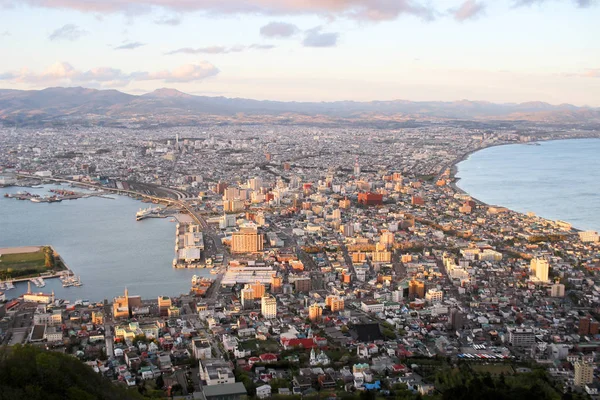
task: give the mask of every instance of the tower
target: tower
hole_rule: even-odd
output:
[[[355,157],[355,160],[353,172],[355,176],[360,175],[361,171],[360,165],[359,165],[358,161],[358,157]]]

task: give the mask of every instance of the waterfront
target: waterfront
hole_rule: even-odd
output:
[[[569,222],[576,228],[585,230],[589,229],[600,231],[600,183],[600,139],[580,139],[542,142],[537,145],[520,144],[492,147],[476,152],[457,165],[458,187],[479,200],[489,204],[504,206],[523,213],[531,211],[544,218]]]
[[[63,288],[59,279],[47,279],[45,288],[37,289],[32,284],[32,290],[50,293],[53,289],[57,297],[70,300],[87,299],[98,301],[122,294],[125,287],[133,294],[148,298],[164,295],[173,296],[189,292],[193,274],[210,276],[209,270],[176,270],[172,268],[175,240],[175,224],[169,219],[152,219],[136,222],[135,214],[141,208],[147,207],[145,203],[123,196],[110,195],[115,200],[93,197],[57,203],[35,203],[7,198],[3,194],[25,191],[42,195],[47,194],[49,188],[64,188],[65,186],[46,185],[42,188],[23,188],[13,187],[0,189],[0,247],[39,245],[52,245],[75,274],[80,276],[84,286]],[[12,298],[27,291],[27,283],[18,283],[15,289],[6,292],[7,298]]]

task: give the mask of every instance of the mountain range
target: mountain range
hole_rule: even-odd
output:
[[[0,89],[0,121],[8,125],[17,124],[21,125],[36,124],[60,120],[93,121],[130,121],[142,119],[148,121],[154,118],[173,124],[180,120],[188,123],[203,117],[225,118],[234,116],[238,119],[255,119],[259,116],[286,117],[288,121],[301,120],[309,116],[317,116],[324,120],[357,120],[366,121],[370,119],[404,120],[422,118],[498,121],[529,121],[574,124],[600,123],[600,108],[580,107],[569,104],[553,105],[543,102],[510,103],[498,104],[489,102],[464,100],[451,102],[431,101],[412,101],[400,100],[363,102],[349,101],[321,102],[297,102],[263,101],[239,98],[197,96],[184,93],[174,89],[162,88],[143,95],[133,95],[114,90],[101,90],[78,87],[54,87],[41,90],[18,90]]]

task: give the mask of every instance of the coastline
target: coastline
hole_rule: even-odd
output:
[[[502,146],[515,145],[525,145],[545,142],[575,140],[587,140],[591,139],[600,140],[600,136],[590,136],[586,137],[566,138],[534,140],[536,141],[513,143],[503,143],[493,144],[466,152],[459,156],[443,170],[450,169],[449,180],[448,186],[452,188],[455,193],[467,195],[478,205],[486,207],[504,207],[514,213],[522,215],[526,215],[527,214],[498,204],[490,204],[472,196],[472,195],[458,186],[458,183],[461,178],[457,176],[458,171],[458,164],[468,159],[472,154],[489,148]],[[536,213],[535,216],[547,221],[556,222],[556,220],[545,218]],[[572,226],[571,229],[576,232],[581,232],[585,230]]]

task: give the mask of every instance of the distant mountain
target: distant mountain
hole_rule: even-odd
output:
[[[208,116],[247,118],[251,119],[261,115],[282,118],[302,119],[308,116],[318,116],[329,120],[345,119],[367,121],[372,118],[399,120],[429,118],[476,120],[512,120],[543,121],[557,123],[600,123],[600,109],[574,106],[569,104],[553,105],[542,102],[496,104],[488,102],[463,100],[451,102],[415,102],[403,100],[360,102],[350,101],[322,102],[294,102],[262,101],[238,98],[196,96],[184,93],[174,89],[164,88],[139,96],[131,95],[114,90],[100,90],[77,87],[67,88],[56,87],[42,90],[0,90],[0,122],[23,125],[65,120],[104,122],[117,120],[122,122],[155,119],[173,124],[179,121],[189,122]]]

